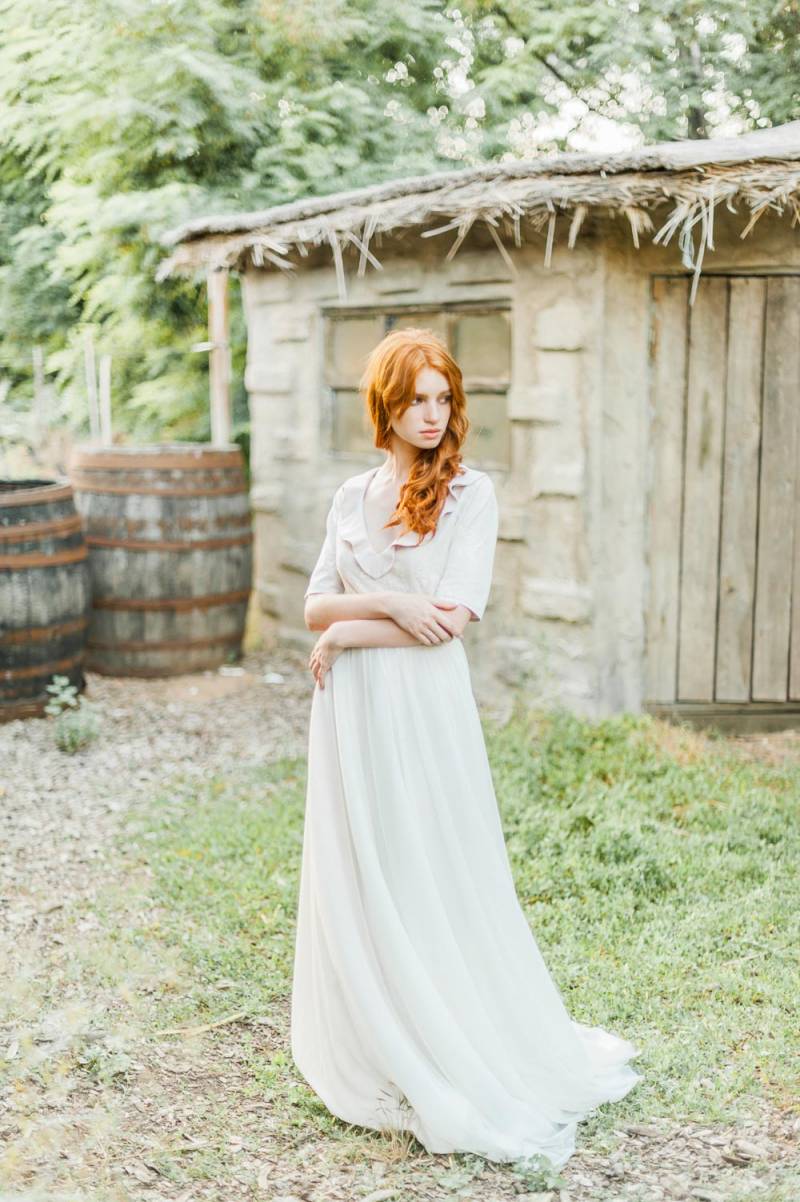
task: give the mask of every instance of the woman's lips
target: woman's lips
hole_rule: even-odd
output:
[[[421,432],[423,436],[427,436],[431,437],[439,434],[441,432],[438,430],[424,430]]]

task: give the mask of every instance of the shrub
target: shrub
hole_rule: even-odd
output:
[[[59,749],[68,754],[73,754],[88,745],[99,734],[100,722],[96,709],[83,697],[78,697],[77,687],[65,676],[55,675],[47,686],[47,691],[52,697],[45,707],[45,712],[55,719],[55,742]]]

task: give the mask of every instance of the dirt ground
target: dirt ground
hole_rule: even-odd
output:
[[[0,1011],[0,1197],[3,1202],[112,1202],[264,1199],[268,1202],[461,1198],[489,1202],[515,1198],[520,1202],[664,1202],[775,1202],[794,1198],[787,1184],[790,1166],[798,1164],[798,1113],[763,1110],[737,1127],[653,1121],[616,1128],[602,1146],[581,1147],[562,1173],[564,1187],[540,1189],[505,1167],[470,1158],[428,1155],[417,1145],[377,1136],[331,1141],[310,1124],[288,1140],[267,1103],[255,1096],[247,1056],[253,1049],[288,1053],[288,1000],[260,1020],[230,1015],[219,1025],[143,1038],[146,1010],[126,1014],[124,1048],[114,1045],[125,1008],[112,979],[87,996],[71,975],[70,942],[84,939],[84,961],[105,919],[94,903],[107,873],[122,871],[110,848],[125,812],[152,797],[160,781],[178,773],[206,777],[232,763],[251,765],[305,754],[312,683],[303,652],[250,653],[240,665],[211,673],[156,682],[112,680],[90,675],[87,695],[103,712],[104,736],[73,757],[56,750],[48,721],[14,722],[0,728],[0,939],[8,997]],[[800,730],[732,741],[744,757],[800,757]],[[100,1045],[105,1059],[124,1053],[134,1085],[123,1088],[91,1069]],[[131,864],[130,895],[134,900],[147,890]]]

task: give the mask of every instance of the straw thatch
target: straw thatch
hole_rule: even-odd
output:
[[[165,234],[161,241],[176,248],[159,267],[158,278],[216,267],[244,270],[250,265],[293,271],[292,251],[305,258],[312,246],[330,244],[341,297],[346,295],[344,253],[351,245],[358,254],[357,274],[363,275],[367,262],[381,270],[372,239],[388,233],[414,229],[424,238],[455,232],[445,259],[451,260],[473,227],[484,226],[511,272],[517,270],[504,240],[520,246],[526,230],[545,234],[544,262],[550,265],[558,215],[569,217],[567,244],[571,249],[589,210],[626,219],[636,248],[642,234],[653,232],[653,242],[666,244],[676,233],[684,264],[698,279],[706,248],[713,249],[714,213],[720,202],[735,213],[735,201],[743,201],[749,210],[741,236],[746,237],[764,211],[790,212],[792,225],[800,223],[800,120],[777,127],[730,138],[662,143],[608,155],[565,153],[415,177],[280,205],[258,212],[197,219]],[[657,210],[671,202],[671,210],[655,229]]]

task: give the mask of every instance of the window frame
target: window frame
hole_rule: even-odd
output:
[[[346,462],[362,462],[371,449],[349,450],[334,446],[336,423],[336,393],[357,390],[357,383],[337,380],[331,366],[331,330],[337,320],[383,318],[384,334],[393,328],[398,317],[420,316],[420,325],[425,325],[425,315],[444,315],[448,348],[453,346],[456,321],[465,314],[471,316],[507,314],[509,338],[508,375],[503,377],[464,377],[465,393],[492,393],[506,400],[506,419],[509,423],[508,398],[512,387],[513,339],[512,302],[510,298],[498,298],[491,300],[484,299],[397,304],[377,303],[358,305],[324,305],[319,309],[323,320],[322,343],[321,386],[323,401],[322,434],[326,453],[331,459]],[[509,445],[508,458],[503,461],[484,459],[474,461],[490,471],[507,472],[511,470],[512,445]]]

